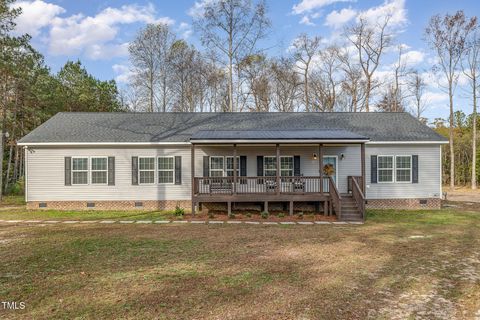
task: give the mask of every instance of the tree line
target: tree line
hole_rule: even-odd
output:
[[[115,81],[101,81],[90,75],[80,62],[67,62],[59,72],[54,73],[46,66],[42,55],[32,48],[29,35],[12,36],[16,18],[22,11],[11,7],[14,0],[0,0],[0,77],[3,154],[3,181],[0,185],[4,192],[18,187],[24,172],[22,154],[15,141],[56,113],[62,111],[227,112],[261,111],[292,112],[330,112],[337,111],[360,112],[393,112],[408,111],[421,121],[427,123],[424,112],[428,105],[426,71],[432,71],[438,80],[438,88],[448,94],[450,115],[448,119],[436,119],[433,124],[436,130],[450,139],[450,145],[445,147],[443,166],[445,181],[451,184],[470,184],[475,188],[478,174],[476,103],[478,99],[478,74],[480,50],[479,29],[476,17],[468,17],[461,11],[451,14],[433,16],[424,30],[424,39],[437,58],[432,70],[415,69],[408,63],[405,46],[399,44],[392,12],[373,19],[361,14],[343,29],[342,34],[332,41],[313,35],[299,34],[283,54],[274,56],[264,44],[270,37],[272,28],[265,2],[245,0],[219,0],[206,2],[202,12],[193,16],[193,25],[200,47],[180,38],[168,24],[149,24],[140,30],[129,46],[129,57],[131,65],[129,84],[119,91]],[[460,94],[470,96],[472,115],[459,114],[454,98]],[[456,91],[460,76],[469,83],[468,90]],[[387,65],[386,61],[394,52],[395,62]],[[384,71],[388,65],[388,74]]]
[[[13,0],[0,0],[0,116],[1,128],[0,149],[3,161],[0,167],[0,193],[23,193],[23,177],[25,172],[24,161],[24,153],[21,147],[17,146],[17,141],[22,137],[57,113],[63,111],[117,111],[122,110],[115,81],[100,81],[89,74],[79,61],[75,62],[69,61],[55,74],[45,64],[44,57],[31,46],[31,37],[27,35],[12,35],[15,28],[15,18],[21,14],[21,8],[12,8]]]

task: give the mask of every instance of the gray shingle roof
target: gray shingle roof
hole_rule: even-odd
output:
[[[244,113],[59,113],[21,139],[20,143],[56,142],[60,143],[85,142],[188,142],[194,133],[204,130],[320,130],[332,129],[349,131],[360,136],[368,137],[372,141],[446,141],[446,139],[418,121],[408,113],[254,113],[246,112]]]
[[[197,132],[192,135],[191,140],[294,140],[298,139],[305,140],[333,140],[337,139],[348,140],[364,140],[369,138],[349,131],[338,129],[318,129],[320,130],[304,129],[300,130],[295,130],[202,130]]]

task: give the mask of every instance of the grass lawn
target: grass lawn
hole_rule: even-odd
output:
[[[99,225],[24,225],[0,224],[0,301],[25,301],[26,309],[17,311],[0,310],[0,318],[139,318],[174,319],[398,319],[429,318],[443,319],[480,317],[480,213],[457,208],[420,212],[370,211],[366,225],[311,226],[303,225],[286,226],[218,225]],[[0,212],[1,219],[18,213]]]

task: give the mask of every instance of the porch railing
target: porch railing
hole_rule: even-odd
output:
[[[365,198],[364,194],[360,185],[362,185],[362,178],[353,176],[354,177],[350,177],[352,185],[352,196],[354,199],[357,205],[357,207],[361,215],[363,220],[365,219]]]
[[[341,218],[341,196],[332,177],[330,175],[328,178],[330,200],[333,207],[338,220],[342,219]]]
[[[328,192],[332,189],[328,183],[330,177],[308,176],[298,176],[280,177],[278,184],[275,176],[247,177],[242,176],[237,178],[237,183],[234,183],[234,177],[229,176],[227,177],[194,177],[194,193],[198,195],[217,194],[231,195],[232,194],[273,194],[277,193],[286,194],[301,194],[320,193],[322,180],[324,180],[328,188],[324,188],[324,192]]]

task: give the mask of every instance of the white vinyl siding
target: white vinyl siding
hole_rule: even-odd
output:
[[[441,163],[440,150],[441,146],[437,144],[425,144],[417,145],[413,144],[395,145],[378,145],[380,144],[370,145],[366,144],[366,185],[367,183],[366,195],[367,199],[396,199],[419,198],[439,198],[441,195]],[[371,155],[384,155],[405,156],[411,157],[413,155],[418,155],[418,183],[401,182],[384,184],[380,183],[371,183]]]
[[[66,201],[70,200],[87,201],[129,200],[134,201],[159,200],[191,200],[190,146],[172,146],[164,147],[160,146],[144,147],[119,147],[119,148],[100,146],[95,148],[77,147],[68,148],[56,147],[41,147],[29,148],[26,153],[27,160],[26,162],[28,175],[27,182],[28,201]],[[107,155],[115,158],[115,185],[106,185],[96,184],[65,186],[64,158],[68,156],[75,157],[103,157]],[[182,185],[170,184],[158,184],[132,185],[132,157],[172,157],[181,155]]]

